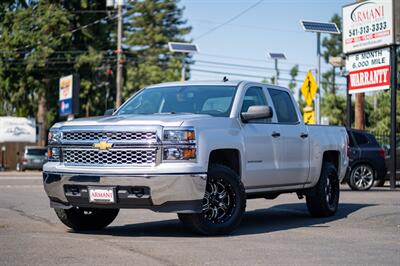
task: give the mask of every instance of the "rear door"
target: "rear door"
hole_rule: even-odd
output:
[[[291,186],[300,185],[306,183],[309,175],[310,161],[310,152],[308,130],[306,126],[302,122],[295,106],[293,97],[285,90],[277,88],[269,88],[268,90],[273,103],[280,131],[280,155],[279,174],[282,185]]]

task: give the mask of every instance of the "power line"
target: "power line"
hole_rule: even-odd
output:
[[[116,15],[112,17],[107,16],[103,17],[92,22],[76,28],[70,31],[65,32],[56,36],[49,38],[48,42],[49,41],[60,38],[68,34],[72,34],[76,32],[94,25],[99,23],[104,20],[113,20],[119,17],[120,15]],[[34,46],[35,45],[39,45],[43,43],[40,41],[39,40],[36,44],[32,45],[27,45],[21,48],[17,48],[13,50],[16,51],[18,51],[23,49],[27,49]],[[122,14],[121,14],[122,17],[124,15]]]
[[[205,69],[191,68],[191,71],[197,72],[214,74],[227,75],[238,76],[256,78],[265,79],[266,77],[267,76],[250,74],[243,73],[231,72],[227,72],[216,70],[209,70]],[[289,78],[280,78],[280,80],[291,82],[289,81],[295,81],[300,83],[304,80],[296,79],[293,80]],[[335,84],[338,86],[346,86],[345,84],[337,83]]]
[[[241,68],[253,69],[271,71],[275,71],[275,68],[262,67],[258,66],[254,66],[239,64],[225,63],[212,61],[202,60],[195,60],[196,63],[202,63],[218,65],[225,66],[229,66]],[[289,72],[292,70],[288,69],[280,69],[280,71],[291,73]],[[307,73],[307,71],[305,71],[299,70],[298,73]]]
[[[200,52],[196,54],[196,57],[199,56],[211,57],[220,58],[230,59],[237,60],[253,62],[262,62],[264,63],[268,61],[264,59],[261,59],[251,58],[245,57],[229,56],[216,54],[204,53]],[[309,64],[298,63],[290,61],[287,61],[283,62],[282,60],[282,64],[298,64],[296,65],[307,67],[312,69],[315,68],[315,65]]]
[[[209,34],[226,25],[240,17],[249,11],[257,6],[262,2],[265,0],[259,0],[259,1],[255,3],[249,7],[239,13],[226,21],[214,27],[202,34],[194,38],[196,40],[198,40],[203,37]]]

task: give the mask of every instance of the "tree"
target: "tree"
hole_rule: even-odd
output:
[[[293,93],[296,86],[297,86],[296,77],[298,76],[299,70],[299,65],[297,64],[295,65],[290,69],[290,73],[289,73],[291,77],[291,79],[288,85],[288,86]]]
[[[135,2],[128,12],[129,23],[125,27],[125,47],[127,58],[127,73],[126,82],[123,95],[125,98],[131,95],[135,91],[151,84],[168,81],[176,81],[180,79],[181,75],[182,62],[189,59],[186,54],[173,54],[168,51],[167,42],[176,41],[180,42],[185,41],[185,36],[192,31],[190,27],[186,26],[186,21],[182,19],[182,15],[183,9],[179,8],[176,0],[144,0]]]
[[[343,96],[339,96],[333,93],[329,93],[325,94],[322,100],[321,109],[321,115],[329,118],[329,123],[332,125],[345,125],[346,121],[346,98]]]
[[[324,49],[322,55],[326,63],[329,63],[329,57],[336,57],[341,56],[342,52],[342,34],[330,34],[329,37],[326,37],[323,39],[322,46]],[[331,93],[336,93],[335,82],[336,71],[334,66],[332,66],[332,70],[322,74],[323,78],[322,82],[325,83],[324,91]],[[338,14],[334,14],[330,20],[330,22],[335,23],[338,27],[341,32],[342,18]]]
[[[80,104],[83,108],[81,113],[87,115],[102,114],[105,108],[106,101],[104,97],[106,86],[98,87],[97,80],[98,72],[108,72],[113,59],[111,33],[112,23],[106,23],[107,14],[94,11],[105,9],[105,3],[91,0],[81,1],[76,0],[68,1],[10,1],[6,3],[0,4],[0,44],[2,48],[0,55],[0,90],[2,102],[0,106],[0,113],[21,116],[37,116],[37,121],[40,127],[41,138],[41,145],[45,143],[47,127],[58,118],[58,82],[60,77],[74,73],[80,74],[81,82]]]
[[[67,13],[62,9],[60,5],[51,1],[31,1],[27,2],[23,1],[11,1],[1,5],[0,24],[1,31],[0,42],[0,47],[2,47],[2,53],[0,53],[0,84],[2,92],[2,98],[9,103],[10,109],[2,111],[8,114],[13,113],[20,116],[34,116],[37,110],[37,120],[40,127],[39,133],[42,146],[46,139],[47,115],[47,100],[52,98],[51,79],[55,73],[53,70],[57,68],[57,63],[60,59],[64,60],[65,55],[56,55],[53,51],[62,50],[65,45],[65,41],[72,35],[68,34],[60,35],[59,32],[67,32],[69,25]]]

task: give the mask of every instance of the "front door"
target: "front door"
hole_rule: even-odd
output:
[[[279,125],[275,123],[271,123],[272,119],[256,119],[242,124],[245,147],[244,151],[245,155],[243,183],[247,189],[253,189],[264,188],[275,183],[274,181],[276,176],[280,158],[279,155],[280,137],[275,134],[279,134]],[[247,88],[244,96],[242,105],[241,112],[246,112],[250,106],[257,105],[268,105],[265,88],[254,86]]]

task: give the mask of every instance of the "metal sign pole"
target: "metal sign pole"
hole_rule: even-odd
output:
[[[347,115],[346,120],[347,120],[346,125],[349,128],[351,128],[352,118],[351,120],[351,115],[352,103],[351,105],[352,96],[349,92],[349,76],[347,73],[346,77],[347,97],[347,104],[346,113]]]
[[[390,49],[390,53],[391,77],[390,81],[391,85],[391,112],[390,119],[391,123],[390,144],[390,188],[395,190],[396,184],[396,154],[396,141],[397,123],[396,119],[397,103],[397,77],[398,73],[397,66],[397,49],[396,45],[392,45]]]
[[[320,107],[321,89],[321,60],[320,41],[320,32],[317,32],[317,54],[318,60],[317,79],[318,89],[315,100],[315,105],[316,120],[317,124],[320,124]]]

